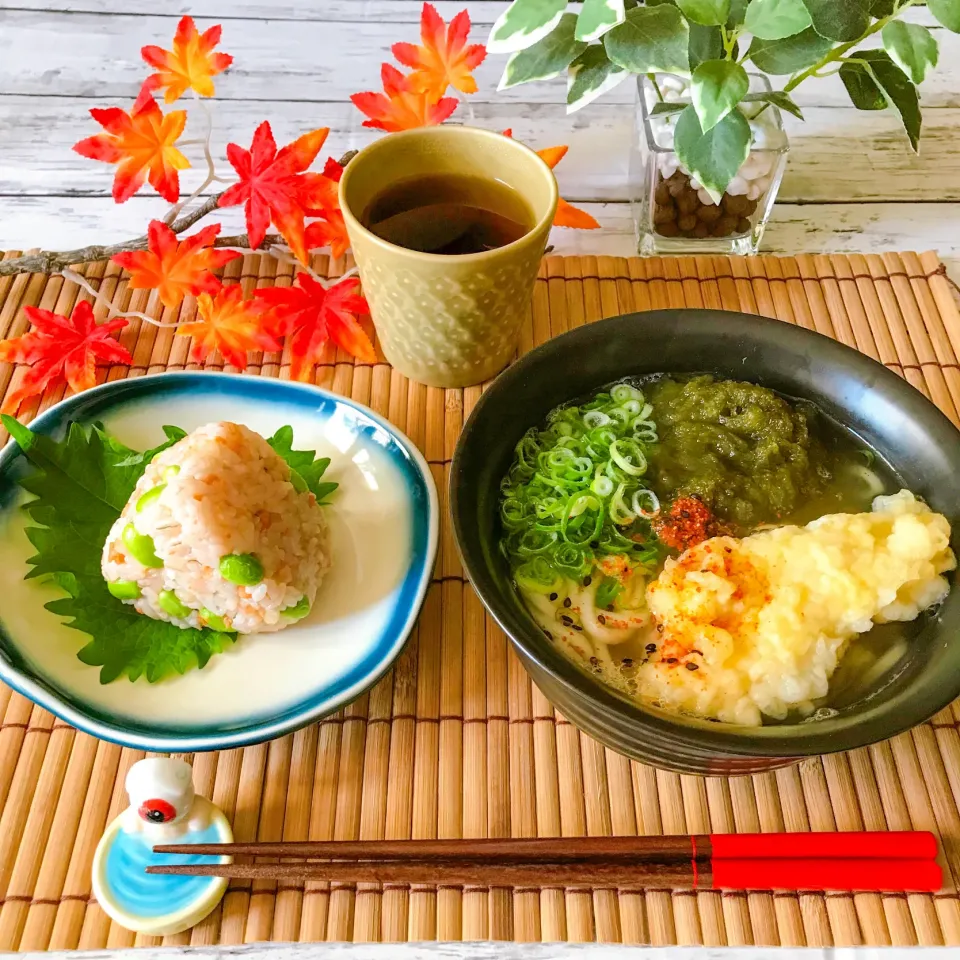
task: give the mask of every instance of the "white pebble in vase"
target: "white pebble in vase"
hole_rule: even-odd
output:
[[[730,195],[734,196],[745,195],[748,191],[748,183],[742,176],[738,175],[733,178],[727,187],[725,192]]]
[[[707,191],[707,190],[701,187],[701,188],[697,190],[697,195],[702,204],[707,205],[716,205],[716,201],[714,199]]]

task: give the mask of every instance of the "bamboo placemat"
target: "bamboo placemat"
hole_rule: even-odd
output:
[[[217,911],[190,932],[163,939],[136,937],[109,921],[90,896],[90,861],[105,824],[125,806],[124,773],[142,754],[84,736],[3,686],[0,695],[0,949],[101,949],[153,943],[206,945],[257,941],[483,939],[606,941],[655,944],[960,945],[960,701],[917,729],[886,743],[750,778],[702,779],[657,771],[612,754],[557,715],[514,658],[503,635],[464,580],[444,509],[440,560],[417,629],[393,671],[373,690],[333,717],[271,744],[193,757],[197,791],[212,798],[233,821],[237,840],[395,838],[884,829],[930,829],[946,841],[949,886],[941,895],[796,895],[540,890],[443,889],[259,882],[233,884]],[[637,259],[549,257],[544,262],[521,345],[522,351],[582,323],[629,311],[688,306],[741,310],[816,329],[881,360],[936,402],[957,423],[960,406],[960,317],[936,254],[893,253],[881,256]],[[384,362],[364,366],[331,351],[316,372],[316,382],[369,405],[403,429],[427,456],[443,502],[457,434],[481,389],[441,390],[410,383]],[[24,304],[70,312],[79,288],[59,277],[0,278],[0,335],[15,336],[25,329]],[[188,367],[186,339],[133,320],[121,337],[134,355],[133,367],[109,369],[108,380]],[[252,287],[291,283],[292,269],[267,256],[250,255],[227,266],[224,279]],[[122,309],[145,311],[150,294],[130,290],[117,267],[97,262],[82,272]],[[270,354],[254,358],[249,374],[288,377],[287,357]],[[336,276],[345,265],[318,257],[315,269]],[[0,392],[17,383],[20,374],[1,368]],[[62,397],[55,390],[38,405],[44,409]]]

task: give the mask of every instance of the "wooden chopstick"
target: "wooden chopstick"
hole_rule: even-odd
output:
[[[470,860],[490,863],[604,861],[679,861],[721,859],[935,859],[938,853],[937,840],[931,833],[922,831],[894,831],[886,832],[838,832],[657,836],[371,841],[340,841],[157,845],[155,852],[221,856],[242,855],[340,860]]]
[[[149,866],[147,874],[225,877],[231,879],[307,880],[491,887],[597,887],[627,889],[841,890],[848,891],[913,892],[939,890],[942,882],[940,867],[933,860],[875,859],[781,860],[774,859],[658,862],[650,861],[607,863],[589,861],[554,863],[501,863],[435,860],[226,864],[221,863]]]
[[[688,861],[692,858],[710,860],[711,848],[710,837],[660,836],[654,837],[538,838],[509,839],[362,841],[268,842],[212,844],[175,844],[154,846],[154,852],[224,856],[248,855],[269,857],[316,858],[335,860],[472,860],[490,863],[604,861],[673,860]]]

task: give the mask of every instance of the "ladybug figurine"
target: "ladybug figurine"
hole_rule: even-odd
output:
[[[214,909],[226,891],[227,881],[222,878],[146,874],[145,867],[158,864],[227,862],[231,859],[154,853],[154,844],[222,843],[233,841],[232,828],[223,813],[206,798],[195,795],[191,766],[184,761],[169,758],[151,758],[139,761],[130,768],[125,785],[131,804],[109,825],[96,850],[93,863],[93,891],[101,907],[117,923],[130,930],[155,935],[178,933],[198,923]]]

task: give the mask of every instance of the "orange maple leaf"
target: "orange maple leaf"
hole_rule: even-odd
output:
[[[79,301],[69,318],[43,309],[25,306],[24,313],[34,329],[20,337],[0,342],[0,361],[31,364],[19,388],[6,396],[1,412],[14,414],[24,399],[41,394],[47,386],[65,380],[76,392],[95,386],[97,360],[113,363],[129,364],[133,361],[129,351],[110,335],[127,324],[127,320],[118,318],[97,326],[90,302]]]
[[[144,86],[146,90],[165,89],[164,99],[167,104],[179,99],[189,88],[204,97],[214,97],[215,89],[211,78],[226,69],[233,61],[233,56],[222,53],[212,53],[213,49],[220,41],[222,29],[219,24],[212,27],[200,35],[192,17],[184,16],[179,22],[174,36],[172,52],[153,45],[144,46],[141,51],[142,58],[150,65],[156,68],[158,72],[149,76]]]
[[[344,169],[333,158],[329,158],[324,168],[324,174],[309,173],[303,174],[303,183],[300,193],[300,202],[308,216],[320,218],[308,224],[305,233],[305,244],[308,250],[329,246],[333,257],[341,257],[350,245],[344,219],[340,206],[337,184]]]
[[[186,294],[216,293],[221,282],[210,272],[243,255],[238,251],[213,249],[212,244],[222,228],[218,223],[208,226],[180,242],[172,229],[161,221],[152,220],[148,228],[148,250],[119,253],[111,260],[131,273],[129,286],[134,289],[157,289],[160,300],[168,308],[178,307]]]
[[[380,69],[384,93],[366,92],[353,94],[350,99],[369,119],[363,122],[363,126],[393,132],[433,125],[439,125],[453,113],[459,104],[456,98],[433,99],[425,93],[415,90],[409,77],[405,76],[392,65],[384,63]]]
[[[190,167],[190,163],[174,145],[184,130],[186,111],[173,111],[164,116],[151,95],[142,93],[129,114],[119,107],[90,109],[91,116],[109,132],[81,140],[72,149],[83,157],[118,165],[113,186],[113,197],[116,203],[123,203],[136,193],[146,178],[162,197],[172,203],[179,198],[179,170]]]
[[[422,46],[408,43],[395,43],[391,50],[400,63],[415,70],[408,76],[412,89],[425,94],[435,102],[442,98],[450,85],[464,94],[477,93],[477,85],[472,73],[486,57],[486,48],[481,43],[467,46],[466,42],[471,26],[468,12],[464,9],[447,25],[434,7],[428,3],[424,3],[421,20],[421,32]]]
[[[181,324],[175,334],[194,337],[190,358],[201,363],[213,350],[219,350],[225,361],[241,369],[247,366],[247,352],[256,350],[275,351],[282,347],[263,323],[264,306],[256,299],[244,300],[241,286],[237,284],[220,288],[215,295],[201,293],[197,298],[198,320]]]
[[[562,198],[559,198],[553,226],[580,229],[598,229],[601,225],[592,215],[574,206]],[[570,148],[566,145],[562,145],[540,149],[537,153],[552,170],[564,158]],[[512,127],[503,131],[503,135],[512,138]]]
[[[304,237],[305,213],[299,197],[307,185],[303,173],[313,163],[329,132],[329,128],[319,128],[304,135],[278,151],[269,122],[265,121],[256,128],[249,152],[233,143],[227,145],[227,158],[239,176],[241,181],[227,189],[220,198],[218,205],[224,207],[244,204],[248,236],[252,249],[260,245],[272,221],[298,259],[305,265],[309,259]]]
[[[298,273],[296,286],[288,288],[268,288],[258,291],[257,298],[269,310],[269,327],[276,336],[286,336],[291,354],[291,375],[298,380],[308,379],[314,363],[319,362],[324,344],[329,340],[364,362],[373,363],[377,359],[372,343],[356,318],[370,313],[366,298],[358,294],[359,280],[355,278],[344,279],[328,288],[304,273]]]

